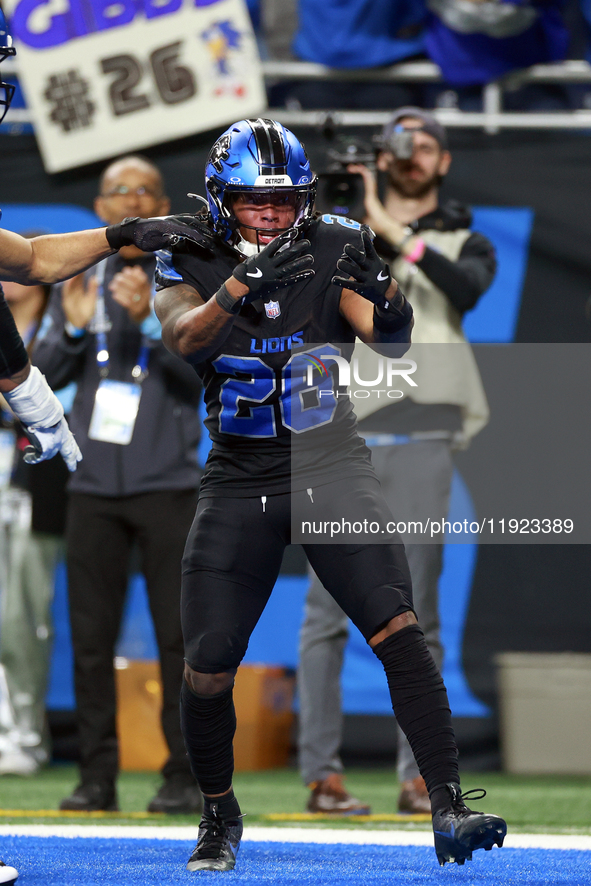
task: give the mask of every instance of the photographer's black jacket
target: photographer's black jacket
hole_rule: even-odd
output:
[[[491,284],[496,271],[496,259],[493,244],[483,235],[473,231],[463,245],[457,260],[453,261],[428,245],[423,256],[416,264],[437,287],[442,290],[458,312],[462,314],[474,307],[480,297]],[[432,230],[443,232],[470,228],[472,217],[470,209],[456,201],[450,200],[442,204],[433,212],[418,219],[409,225],[420,236],[421,232]],[[393,247],[381,238],[376,237],[376,248],[386,259],[393,259],[399,254]]]

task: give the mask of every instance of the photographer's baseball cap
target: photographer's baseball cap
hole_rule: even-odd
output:
[[[399,131],[400,121],[406,118],[417,118],[423,122],[421,129],[436,139],[442,150],[447,150],[448,146],[446,130],[437,120],[434,115],[418,107],[408,106],[397,109],[391,119],[385,126],[382,132],[381,140],[384,148],[386,148],[392,136],[395,132]]]

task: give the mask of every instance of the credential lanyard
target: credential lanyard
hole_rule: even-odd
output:
[[[109,373],[109,355],[107,334],[113,326],[107,313],[104,295],[104,282],[107,259],[104,259],[96,265],[97,293],[95,313],[89,326],[89,330],[95,334],[96,346],[96,358],[101,378],[107,378]],[[150,352],[150,345],[148,337],[142,334],[141,345],[136,363],[132,370],[132,375],[135,381],[140,384],[148,374],[148,364]]]

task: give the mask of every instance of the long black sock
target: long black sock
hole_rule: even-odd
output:
[[[218,813],[221,817],[226,822],[240,818],[242,812],[232,789],[227,793],[220,797],[210,797],[204,796],[204,815],[207,816],[211,814],[212,806],[215,804]]]
[[[425,642],[424,634],[418,625],[410,625],[391,635],[372,649],[384,666],[389,686],[393,709],[399,725],[408,739],[420,771],[430,794],[437,787],[450,782],[459,784],[458,757],[447,693],[442,679]]]
[[[210,696],[201,696],[194,693],[183,679],[181,694],[181,726],[193,774],[197,780],[203,794],[209,795],[222,794],[231,788],[234,764],[232,743],[236,727],[236,720],[231,687],[216,695]]]

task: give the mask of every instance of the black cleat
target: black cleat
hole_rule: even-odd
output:
[[[186,866],[187,871],[229,871],[234,869],[243,829],[241,818],[225,821],[219,816],[217,804],[212,803],[209,814],[204,814],[200,822],[198,842]]]
[[[462,795],[458,785],[452,783],[445,785],[450,794],[450,806],[433,814],[433,824],[436,855],[441,866],[448,862],[463,865],[466,860],[471,860],[473,852],[479,849],[490,850],[495,844],[501,847],[507,832],[506,822],[498,816],[472,811],[465,805],[464,800],[471,794],[481,793],[473,799],[482,799],[487,793],[483,790],[470,791]]]

